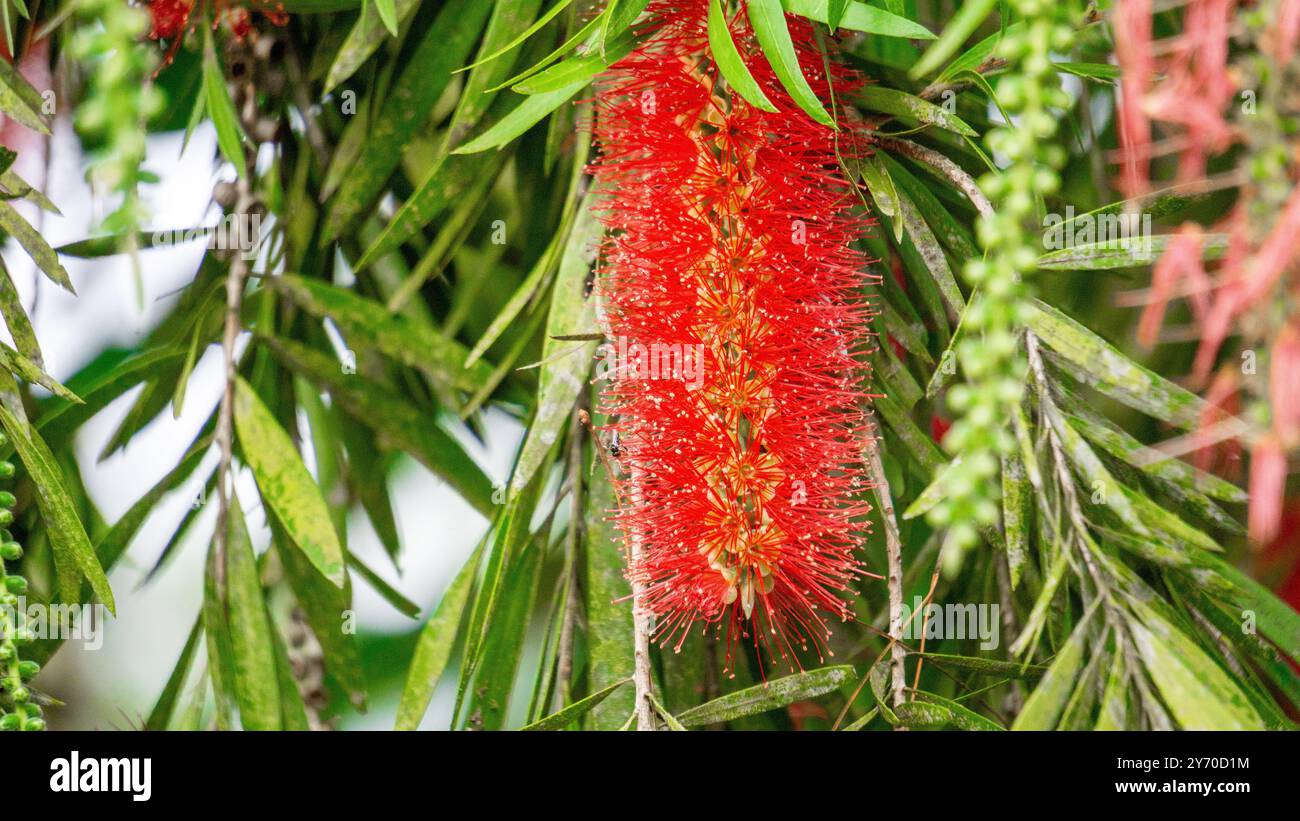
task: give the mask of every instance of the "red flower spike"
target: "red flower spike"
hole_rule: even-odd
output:
[[[867,527],[863,459],[867,438],[864,352],[871,343],[862,256],[849,245],[867,225],[850,184],[839,175],[837,157],[863,154],[846,121],[838,134],[814,122],[790,99],[757,49],[744,18],[731,20],[732,35],[777,113],[763,112],[726,89],[707,47],[707,0],[653,0],[647,41],[601,78],[595,130],[602,157],[592,170],[606,196],[602,287],[607,331],[621,357],[603,399],[618,438],[623,473],[616,522],[641,557],[627,573],[643,589],[641,605],[656,617],[654,640],[679,647],[697,621],[727,635],[728,655],[742,636],[794,667],[797,647],[827,652],[824,613],[846,620],[852,614],[844,594],[862,567],[855,556]],[[827,89],[827,75],[807,21],[787,17],[805,75],[814,88]],[[851,92],[861,81],[846,68],[830,66],[837,96]]]

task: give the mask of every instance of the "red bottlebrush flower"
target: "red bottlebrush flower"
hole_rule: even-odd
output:
[[[1202,263],[1203,231],[1194,223],[1188,223],[1180,229],[1154,267],[1152,277],[1152,297],[1141,317],[1137,334],[1139,342],[1148,347],[1154,346],[1163,321],[1167,304],[1180,280],[1184,278],[1189,279],[1192,288],[1190,295],[1194,312],[1199,320],[1208,309],[1208,292],[1212,285]]]
[[[1135,198],[1145,193],[1148,185],[1151,142],[1151,126],[1143,109],[1143,100],[1150,88],[1156,66],[1152,48],[1152,25],[1151,0],[1124,0],[1116,7],[1113,27],[1117,59],[1121,69],[1121,94],[1118,106],[1118,133],[1123,159],[1118,187],[1126,197]]]
[[[154,39],[171,39],[182,33],[186,29],[195,4],[195,0],[150,0],[148,8],[152,21],[152,27],[149,36]]]
[[[1300,373],[1300,322],[1293,318],[1283,329],[1274,342],[1270,356],[1270,405],[1273,415],[1273,427],[1284,447],[1293,448],[1300,443]]]
[[[623,475],[617,521],[639,559],[628,569],[644,607],[657,618],[654,640],[679,644],[696,621],[725,629],[729,644],[745,635],[794,666],[796,646],[825,649],[824,613],[847,619],[850,607],[842,594],[860,571],[854,552],[861,544],[867,510],[862,462],[866,440],[864,348],[869,341],[862,257],[849,245],[866,223],[836,165],[837,133],[812,121],[793,103],[757,50],[744,19],[731,20],[732,34],[776,113],[759,110],[725,88],[707,48],[707,0],[653,0],[647,40],[601,79],[595,129],[602,155],[593,172],[606,194],[604,220],[609,230],[602,281],[607,332],[631,361],[618,362],[604,400],[619,438]],[[824,89],[828,81],[808,22],[791,16],[788,21],[808,81]],[[833,64],[830,81],[842,95],[859,82],[846,69]],[[838,135],[840,154],[862,154],[846,127]]]
[[[1287,470],[1286,455],[1278,438],[1272,434],[1267,434],[1259,439],[1252,448],[1249,491],[1251,499],[1248,511],[1248,533],[1255,545],[1265,545],[1276,538],[1281,521]]]

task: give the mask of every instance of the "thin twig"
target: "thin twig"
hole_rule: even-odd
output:
[[[967,197],[982,216],[990,216],[993,212],[993,207],[976,182],[966,171],[942,153],[910,141],[889,137],[877,136],[876,143],[882,148],[909,157],[933,168],[957,186]]]
[[[233,406],[237,367],[235,359],[235,345],[241,329],[240,319],[244,286],[249,272],[248,262],[241,253],[234,253],[226,283],[226,307],[222,343],[222,352],[224,364],[224,387],[214,436],[220,449],[216,486],[218,501],[218,516],[216,526],[216,541],[215,582],[219,593],[224,593],[224,574],[228,519],[231,501],[230,476],[233,459]],[[253,206],[253,197],[248,180],[241,175],[236,181],[238,196],[235,214],[246,214]]]
[[[891,640],[891,668],[892,696],[895,706],[904,701],[906,651],[901,643],[903,631],[902,613],[903,603],[902,579],[903,575],[902,544],[891,494],[879,450],[879,439],[875,439],[867,446],[867,465],[881,509],[881,514],[885,532],[888,569],[887,580],[889,599],[889,633]]]

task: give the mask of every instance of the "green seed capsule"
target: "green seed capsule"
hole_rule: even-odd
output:
[[[16,469],[12,462],[4,461],[0,461],[0,478],[8,479],[13,477],[16,473]]]
[[[47,724],[40,718],[27,720],[22,727],[23,731],[36,732],[45,730]]]
[[[39,672],[41,668],[37,662],[29,660],[24,660],[18,666],[19,674],[22,679],[27,680],[35,677]]]
[[[5,491],[0,491],[0,507],[13,508],[16,503],[16,497],[11,492]]]
[[[22,558],[23,554],[22,546],[19,543],[11,541],[0,545],[0,558],[9,561],[16,561]]]
[[[26,593],[28,589],[28,585],[26,579],[21,576],[7,576],[4,581],[6,589],[10,592],[16,595],[22,595]]]
[[[20,730],[24,723],[22,716],[16,713],[7,713],[0,717],[0,730],[15,731]]]

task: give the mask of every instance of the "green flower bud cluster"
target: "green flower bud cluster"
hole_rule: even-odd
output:
[[[931,525],[947,529],[943,551],[945,572],[955,574],[965,551],[976,543],[981,528],[995,525],[999,517],[999,457],[1011,451],[1015,439],[1008,425],[1021,398],[1027,365],[1019,351],[1018,330],[1024,325],[1028,291],[1022,279],[1034,271],[1039,253],[1038,233],[1030,228],[1039,200],[1056,192],[1061,182],[1056,171],[1066,161],[1066,150],[1052,140],[1058,125],[1053,110],[1069,106],[1069,97],[1061,87],[1051,56],[1053,52],[1069,53],[1075,35],[1067,17],[1069,4],[1040,0],[1012,0],[1022,24],[1007,28],[998,50],[1010,66],[999,82],[996,96],[1013,121],[988,133],[987,146],[1008,164],[1002,172],[985,174],[978,183],[994,207],[978,224],[977,235],[985,256],[969,261],[963,272],[974,289],[955,350],[964,381],[948,391],[948,403],[956,418],[943,443],[954,457],[940,478],[945,487],[944,500],[927,514]]]
[[[28,683],[41,669],[35,661],[21,659],[20,649],[30,642],[30,637],[21,621],[25,614],[21,610],[19,598],[26,595],[28,587],[25,577],[5,572],[5,563],[19,561],[24,551],[7,529],[0,529],[0,730],[16,730],[37,731],[45,728],[41,707],[32,702]],[[5,527],[12,523],[14,516],[12,509],[17,501],[11,492],[0,491],[0,526]],[[0,460],[0,477],[10,478],[16,470],[11,462]],[[5,437],[0,433],[0,447],[5,444]]]
[[[71,54],[84,64],[89,86],[76,114],[76,126],[83,137],[95,139],[102,144],[90,172],[93,183],[101,190],[121,194],[122,202],[104,221],[103,228],[110,233],[134,235],[146,218],[137,187],[151,179],[142,169],[146,151],[146,120],[163,109],[163,94],[150,82],[157,55],[143,40],[151,21],[143,7],[116,0],[82,0],[79,6],[80,23],[71,41]]]

